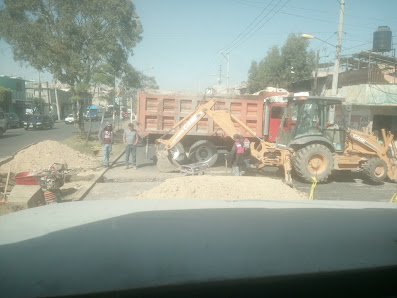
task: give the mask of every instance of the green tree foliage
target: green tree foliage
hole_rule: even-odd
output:
[[[300,35],[294,34],[290,34],[285,43],[281,49],[277,46],[274,46],[268,51],[266,56],[258,63],[255,61],[252,62],[248,74],[248,92],[253,93],[266,88],[267,87],[277,87],[289,89],[292,83],[294,82],[311,78],[314,67],[315,56],[314,51],[308,49],[309,44],[307,40],[301,38]]]
[[[12,90],[9,89],[4,87],[0,86],[0,107],[4,110],[2,111],[8,112],[9,106],[12,102]]]
[[[33,114],[38,114],[42,113],[44,109],[45,101],[43,98],[34,97],[32,100],[33,110]]]
[[[125,69],[124,74],[119,85],[120,89],[120,95],[119,95],[124,103],[132,103],[133,110],[136,111],[136,96],[138,91],[148,89],[160,89],[154,77],[144,75],[143,72],[136,69],[131,65],[127,65]]]
[[[4,0],[4,6],[0,11],[0,37],[12,46],[15,61],[25,62],[37,69],[50,72],[59,82],[70,84],[74,95],[75,105],[80,107],[79,128],[83,131],[82,115],[87,94],[88,86],[100,81],[109,83],[105,75],[111,73],[121,78],[122,73],[122,66],[126,64],[134,46],[141,40],[141,24],[138,19],[133,3],[129,0],[34,0],[30,1],[20,0]]]

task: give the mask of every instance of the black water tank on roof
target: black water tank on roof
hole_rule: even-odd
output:
[[[378,52],[386,52],[391,50],[392,42],[392,32],[388,26],[379,26],[377,30],[373,33],[373,51]]]

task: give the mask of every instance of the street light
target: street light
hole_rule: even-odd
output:
[[[152,66],[146,69],[142,70],[141,71],[142,76],[144,71],[155,69],[154,68],[153,66]]]

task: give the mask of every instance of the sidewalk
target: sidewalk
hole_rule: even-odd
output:
[[[179,172],[171,173],[160,173],[152,161],[145,158],[145,147],[137,147],[137,163],[138,169],[136,170],[132,168],[126,169],[125,164],[125,155],[123,154],[116,163],[113,164],[111,168],[107,170],[90,191],[84,199],[85,200],[107,200],[130,199],[134,199],[138,193],[148,190],[159,185],[168,178],[178,177],[180,174]]]

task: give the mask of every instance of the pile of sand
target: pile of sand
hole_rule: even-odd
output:
[[[224,176],[188,176],[169,179],[160,185],[152,189],[139,194],[137,198],[156,199],[202,199],[225,200],[240,200],[249,199],[272,200],[301,200],[308,199],[306,195],[288,186],[279,180],[263,177],[246,177]]]
[[[1,166],[0,168],[0,172],[8,172],[9,166],[11,163],[11,171],[15,173],[32,170],[46,169],[54,163],[66,163],[70,169],[90,168],[94,168],[100,165],[98,161],[93,157],[87,156],[79,152],[64,144],[54,141],[43,141],[26,149],[19,152],[15,155],[13,160],[8,163]]]

